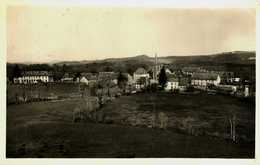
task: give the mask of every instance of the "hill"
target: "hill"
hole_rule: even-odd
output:
[[[154,65],[154,58],[146,55],[138,55],[138,56],[122,58],[111,58],[100,60],[88,61],[90,60],[78,61],[68,61],[52,63],[44,64],[18,64],[22,70],[52,70],[58,72],[75,72],[73,73],[82,72],[93,72],[112,71],[119,72],[117,71],[126,72],[132,74],[137,68],[142,67],[148,70]],[[201,66],[208,68],[220,70],[227,70],[235,72],[239,72],[244,69],[246,71],[241,75],[248,75],[248,73],[254,77],[255,65],[255,60],[256,56],[255,52],[241,51],[235,51],[231,52],[227,52],[216,54],[208,55],[186,56],[174,56],[158,57],[158,62],[163,64],[167,64],[169,68],[174,69],[192,65]],[[8,77],[12,78],[12,71],[15,65],[12,63],[7,63],[7,69]]]
[[[217,54],[207,55],[189,56],[175,56],[161,57],[160,60],[162,59],[164,61],[168,61],[168,63],[174,63],[181,64],[179,63],[186,64],[194,64],[207,63],[224,64],[228,63],[237,64],[251,64],[255,63],[255,52],[241,51],[235,51],[233,52],[226,52]]]
[[[172,63],[181,64],[190,64],[211,63],[215,63],[222,64],[226,63],[245,64],[251,64],[255,63],[255,56],[256,58],[255,52],[243,51],[234,51],[232,52],[227,52],[216,54],[206,55],[186,56],[174,56],[158,57],[158,59],[159,63],[163,63],[168,64]],[[55,63],[55,64],[60,65],[66,64],[67,65],[76,65],[94,63],[103,63],[108,62],[112,63],[123,62],[137,62],[135,61],[142,62],[146,62],[151,63],[149,62],[154,62],[154,57],[152,57],[145,55],[138,55],[138,56],[122,58],[110,58],[102,60],[90,61],[67,61]]]

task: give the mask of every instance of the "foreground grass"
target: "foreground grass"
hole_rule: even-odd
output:
[[[198,122],[205,121],[221,121],[228,107],[237,112],[242,123],[248,123],[240,125],[240,133],[243,132],[250,140],[244,142],[234,143],[228,140],[214,136],[200,135],[191,135],[184,132],[180,133],[172,124],[171,129],[165,130],[146,128],[141,125],[138,127],[124,126],[119,123],[111,124],[87,123],[72,123],[72,112],[75,107],[83,102],[79,99],[55,102],[42,102],[18,105],[12,105],[7,107],[7,157],[69,157],[73,158],[102,157],[104,158],[109,157],[204,157],[233,158],[250,158],[254,157],[254,141],[253,137],[254,131],[254,109],[252,105],[232,98],[228,98],[217,96],[174,96],[167,94],[138,94],[140,95],[124,96],[108,104],[102,109],[107,115],[111,117],[115,116],[121,120],[122,114],[130,115],[151,111],[150,107],[144,105],[150,102],[156,102],[157,108],[166,113],[170,113],[178,121],[188,116],[196,118]],[[221,124],[212,125],[212,122],[208,122],[211,129],[222,128]]]
[[[7,150],[7,157],[75,157],[79,158],[92,157],[99,157],[103,158],[110,157],[220,157],[224,158],[235,157],[253,157],[252,148],[248,146],[238,145],[222,139],[203,137],[198,137],[161,130],[156,130],[144,128],[123,127],[116,125],[110,125],[87,123],[89,124],[75,124],[48,122],[44,122],[24,127],[20,127],[8,133]]]

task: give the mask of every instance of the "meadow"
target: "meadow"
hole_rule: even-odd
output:
[[[110,157],[183,157],[201,158],[203,157],[214,158],[254,158],[254,148],[255,108],[253,102],[245,101],[227,96],[201,94],[197,95],[187,95],[164,93],[139,93],[128,96],[122,96],[104,105],[99,111],[105,114],[105,121],[97,123],[91,121],[82,123],[73,123],[72,120],[73,109],[78,105],[83,104],[84,100],[77,98],[64,101],[36,102],[25,104],[7,106],[7,138],[6,153],[8,158],[17,157],[65,157],[76,158],[99,157],[103,158]],[[153,128],[149,128],[150,118],[155,112],[164,112],[169,118],[166,129]],[[237,115],[237,141],[235,142],[229,139],[229,126],[227,118],[230,113]]]
[[[30,98],[44,98],[52,96],[56,96],[60,98],[63,98],[75,95],[79,95],[79,85],[75,83],[52,83],[50,84],[32,84],[28,85],[24,84],[11,84],[7,85],[7,104],[12,104],[17,103],[17,97],[27,97],[29,101]]]
[[[230,137],[230,125],[229,120],[231,116],[236,116],[236,133],[238,141],[254,141],[255,133],[254,135],[255,123],[255,109],[254,100],[246,100],[239,98],[221,95],[209,95],[205,93],[195,94],[197,95],[164,93],[143,93],[132,96],[122,96],[121,98],[107,104],[103,109],[108,119],[109,117],[113,122],[129,125],[135,125],[147,127],[152,127],[152,115],[162,112],[168,117],[167,129],[173,129],[190,134],[198,136],[201,135],[206,135],[215,136],[227,139]]]

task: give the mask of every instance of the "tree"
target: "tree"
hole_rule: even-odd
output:
[[[63,64],[62,69],[63,75],[66,71],[67,73],[67,65],[65,64]]]
[[[126,65],[127,69],[126,68],[127,73],[131,74],[131,75],[135,72],[135,68],[131,66],[130,67]]]
[[[104,77],[99,80],[98,81],[98,87],[101,88],[102,92],[101,94],[103,97],[104,93],[103,94],[105,88],[106,90],[107,88],[107,95],[110,96],[110,89],[112,86],[112,81],[110,77],[108,76],[106,77]]]
[[[125,89],[126,85],[127,85],[128,77],[127,77],[120,72],[117,79],[118,80],[118,84],[119,88],[124,89]]]
[[[64,74],[62,70],[62,66],[59,66],[55,64],[53,66],[53,77],[54,81],[60,81]]]
[[[81,74],[82,73],[78,72],[74,75],[73,80],[75,80],[73,81],[78,80],[76,79],[81,77]]]
[[[21,75],[21,70],[18,65],[15,65],[15,66],[13,70],[13,77],[16,78],[20,77]]]
[[[153,77],[153,71],[151,70],[149,70],[148,73],[150,77]]]
[[[167,82],[167,76],[165,70],[165,68],[163,67],[160,72],[159,75],[159,83],[163,89],[164,89]]]
[[[230,137],[235,143],[236,139],[236,122],[237,118],[236,115],[237,114],[231,113],[228,118],[230,125]]]
[[[113,71],[113,68],[111,66],[108,66],[104,67],[104,69],[105,72],[109,72]]]

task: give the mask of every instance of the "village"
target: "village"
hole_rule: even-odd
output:
[[[48,84],[49,86],[57,84],[78,84],[79,88],[79,92],[81,90],[80,86],[83,87],[86,95],[86,87],[89,96],[104,96],[105,88],[107,88],[108,96],[113,98],[117,95],[127,94],[159,89],[162,85],[158,78],[163,71],[165,75],[163,88],[166,92],[175,93],[195,93],[199,91],[203,91],[209,94],[214,94],[219,93],[229,95],[236,97],[251,97],[255,96],[254,83],[240,77],[236,77],[234,72],[213,70],[207,70],[202,67],[194,66],[189,66],[174,70],[169,69],[166,64],[158,63],[157,55],[154,56],[154,65],[147,70],[141,67],[136,70],[132,75],[129,73],[115,72],[111,71],[109,72],[87,73],[83,72],[81,73],[76,73],[68,72],[64,73],[61,79],[54,81],[52,72],[48,71],[22,71],[19,77],[14,77],[13,82],[8,82],[9,84],[24,85],[29,86],[39,84]],[[24,101],[34,97],[38,98],[38,95],[27,96],[29,98],[23,98],[16,93],[16,100]],[[102,89],[102,94],[97,89],[94,93],[90,93],[92,87]],[[47,98],[58,98],[49,96]]]

